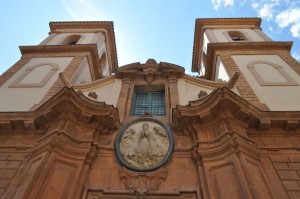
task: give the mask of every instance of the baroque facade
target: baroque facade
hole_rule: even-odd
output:
[[[41,198],[46,199],[58,198],[99,199],[131,199],[135,198],[154,199],[225,199],[229,198],[266,199],[300,198],[300,64],[289,54],[293,43],[272,41],[260,28],[261,18],[221,18],[219,19],[196,19],[192,63],[192,71],[200,73],[197,78],[186,74],[183,67],[173,64],[150,59],[143,63],[133,63],[119,67],[118,64],[113,24],[109,22],[51,22],[49,36],[37,46],[20,46],[22,58],[0,77],[0,198],[19,199]]]

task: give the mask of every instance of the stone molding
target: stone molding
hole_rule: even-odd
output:
[[[111,199],[118,199],[122,196],[122,199],[136,199],[137,197],[128,191],[120,190],[115,190],[103,189],[95,187],[89,187],[89,188],[85,190],[85,197],[83,198],[90,199],[105,199],[108,197]],[[150,195],[142,196],[137,199],[160,199],[164,198],[181,199],[196,199],[201,198],[200,194],[196,192],[198,191],[192,190],[178,190],[174,191],[157,191],[153,193]]]
[[[32,57],[59,57],[70,56],[77,57],[86,56],[88,60],[92,78],[94,80],[99,79],[103,76],[102,75],[99,71],[100,66],[99,63],[99,58],[97,46],[96,44],[80,44],[76,45],[53,45],[31,46],[21,46],[19,47],[22,55],[25,57],[29,56]]]
[[[154,192],[159,191],[162,181],[166,180],[168,174],[168,170],[164,168],[154,171],[150,173],[138,172],[131,172],[121,168],[119,171],[120,180],[123,181],[124,185],[127,190],[138,198],[143,198],[147,195],[152,195]]]
[[[24,88],[39,87],[43,87],[54,74],[59,68],[59,65],[54,63],[46,62],[47,63],[42,63],[28,67],[9,87],[12,88]],[[51,69],[49,71],[39,83],[21,83],[22,80],[28,75],[35,69],[35,68],[40,67],[45,65],[50,65],[51,67]]]
[[[123,80],[122,85],[121,91],[117,106],[120,111],[120,118],[121,122],[127,122],[125,121],[136,119],[136,117],[129,115],[134,93],[137,87],[141,86],[150,87],[162,86],[164,87],[166,102],[166,115],[160,116],[154,116],[154,118],[161,120],[164,122],[171,122],[171,108],[175,107],[178,103],[178,97],[177,84],[173,80],[184,76],[184,68],[180,66],[173,64],[163,62],[157,63],[154,59],[150,59],[144,64],[139,63],[134,63],[120,67],[116,73],[116,77]],[[149,81],[145,80],[145,78],[149,73],[153,78]],[[148,69],[151,68],[151,73]],[[170,78],[171,82],[168,82]]]
[[[280,152],[280,149],[268,147],[262,148],[247,134],[250,128],[261,136],[263,132],[268,132],[276,129],[281,128],[281,132],[297,133],[300,126],[300,112],[295,112],[291,111],[281,112],[262,111],[243,99],[225,87],[224,88],[215,90],[207,96],[186,106],[178,106],[173,109],[173,122],[172,127],[182,132],[181,136],[188,136],[193,140],[193,144],[184,149],[176,150],[176,152],[185,151],[191,151],[193,160],[197,166],[202,193],[204,198],[254,198],[280,198],[282,195],[282,185],[279,190],[274,190],[273,186],[279,187],[272,180],[280,181],[278,176],[269,176],[269,170],[264,168],[261,162],[262,152],[266,155],[267,150],[268,155]],[[287,122],[293,128],[286,132]],[[293,118],[296,122],[288,122]],[[291,152],[294,153],[295,149]]]
[[[46,135],[41,139],[40,139],[37,145],[33,147],[29,163],[22,176],[20,176],[19,183],[16,187],[22,187],[22,189],[18,189],[6,196],[10,198],[31,198],[35,197],[44,198],[49,198],[49,196],[56,197],[72,198],[75,195],[81,194],[77,187],[81,187],[84,183],[85,176],[87,171],[85,164],[90,165],[94,155],[94,147],[92,145],[91,141],[78,142],[63,132],[56,131]],[[49,186],[57,191],[54,193],[49,192]],[[59,176],[59,181],[65,182],[62,188],[59,182],[57,182]],[[34,182],[39,184],[41,186],[32,186]],[[83,181],[78,180],[83,178]]]
[[[20,132],[24,133],[24,136],[28,136],[28,132],[44,135],[33,144],[21,149],[24,153],[30,146],[30,160],[26,168],[22,173],[7,190],[3,195],[12,198],[32,198],[34,197],[49,198],[51,193],[53,197],[73,198],[81,194],[81,190],[77,187],[83,187],[89,168],[93,163],[97,155],[97,142],[96,138],[100,135],[110,133],[118,127],[118,114],[116,109],[112,106],[90,100],[82,94],[76,92],[71,88],[65,87],[37,110],[36,111],[21,113],[0,113],[0,133],[6,133],[10,130],[10,133],[20,134]],[[11,129],[4,130],[2,126],[7,121]],[[49,186],[55,186],[55,193],[49,192]],[[61,188],[57,180],[59,176],[64,185]],[[24,125],[13,126],[15,120]],[[33,186],[33,181],[41,185],[38,188]]]
[[[31,57],[25,57],[27,58],[22,58],[6,71],[0,76],[0,86],[1,86],[7,81],[17,72],[25,65],[31,60]]]
[[[48,100],[57,93],[65,86],[70,87],[68,86],[72,86],[69,84],[69,80],[73,75],[84,59],[84,57],[77,56],[79,57],[74,57],[63,72],[58,75],[59,78],[55,81],[51,87],[44,96],[39,103],[32,106],[30,110],[34,110],[36,109]]]
[[[280,53],[286,51],[290,51],[292,47],[292,42],[281,42],[267,41],[265,42],[233,42],[227,43],[229,42],[210,43],[208,44],[207,55],[207,61],[205,73],[205,78],[208,79],[214,79],[215,75],[214,73],[216,65],[216,61],[215,57],[219,54],[223,54],[226,53],[230,55],[236,55],[234,54],[243,55],[257,55],[259,51],[262,54],[266,54],[270,55],[271,54],[280,55]]]
[[[267,61],[255,60],[257,61],[253,61],[247,64],[247,68],[249,69],[251,73],[257,81],[261,86],[298,86],[298,85],[292,78],[281,66],[271,62]],[[287,81],[285,82],[266,82],[257,71],[254,65],[256,64],[266,64],[271,66]]]
[[[183,76],[184,74],[184,68],[180,66],[174,64],[163,62],[157,63],[154,59],[155,63],[147,63],[143,64],[139,63],[140,62],[130,64],[123,66],[117,70],[116,77],[119,78],[131,78],[131,79],[139,77],[139,76],[146,77],[150,75],[154,78],[156,77],[163,77],[178,78]],[[154,79],[153,80],[148,82],[153,82]]]

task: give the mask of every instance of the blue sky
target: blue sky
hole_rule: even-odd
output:
[[[1,0],[0,21],[1,26],[0,37],[1,48],[0,51],[0,75],[21,58],[18,46],[35,45],[39,44],[42,40],[48,36],[50,21],[114,21],[119,66],[135,62],[144,62],[149,58],[153,58],[159,61],[168,62],[184,66],[189,73],[191,67],[195,18],[238,17],[260,17],[263,19],[262,28],[265,33],[275,41],[294,41],[292,54],[296,59],[300,60],[300,0],[199,0],[189,0],[185,1],[177,0],[66,0]]]

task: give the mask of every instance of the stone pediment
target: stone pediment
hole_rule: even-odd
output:
[[[146,63],[141,64],[143,63],[138,62],[126,65],[119,68],[118,69],[116,75],[119,78],[134,78],[134,77],[151,75],[159,77],[175,77],[179,78],[183,76],[185,73],[185,71],[183,67],[173,64],[165,62],[162,62],[158,63],[153,59],[148,59]]]

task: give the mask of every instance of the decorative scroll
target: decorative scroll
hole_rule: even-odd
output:
[[[146,195],[151,195],[153,192],[158,191],[161,184],[161,182],[165,180],[168,174],[168,170],[164,168],[153,172],[148,173],[150,172],[144,173],[146,172],[130,172],[126,170],[122,169],[119,170],[120,180],[122,180],[124,184],[126,189],[128,190],[139,199],[143,199]]]

